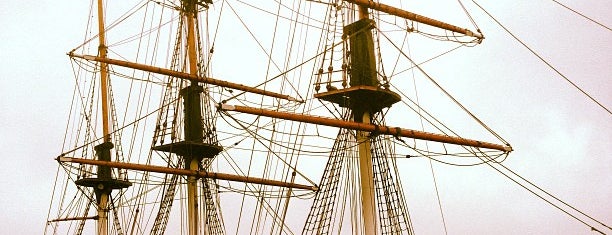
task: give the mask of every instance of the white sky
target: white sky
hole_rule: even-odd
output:
[[[482,45],[455,53],[453,61],[442,59],[443,70],[428,64],[426,70],[440,79],[440,83],[474,113],[512,144],[515,150],[504,164],[516,172],[574,206],[607,224],[612,224],[612,116],[582,95],[512,39],[472,4],[465,1],[486,37]],[[53,160],[60,152],[74,79],[66,53],[82,40],[84,11],[89,5],[85,1],[68,0],[64,1],[1,1],[0,6],[0,147],[3,151],[0,169],[0,234],[37,234],[43,232],[57,165]],[[594,234],[586,227],[484,166],[461,168],[434,164],[450,234]],[[612,32],[575,15],[550,1],[481,1],[484,7],[564,74],[608,108],[612,109]],[[563,0],[565,4],[608,26],[612,26],[612,2],[608,0],[578,1]],[[425,234],[443,234],[439,217],[428,215],[438,213],[433,206],[435,210],[417,209],[411,215],[416,231]],[[425,159],[411,159],[399,163],[420,165],[426,178],[431,177]],[[409,207],[434,196],[430,194],[409,195]],[[422,14],[432,16],[434,9],[423,7]],[[405,187],[426,188],[432,185],[411,186],[404,183]]]

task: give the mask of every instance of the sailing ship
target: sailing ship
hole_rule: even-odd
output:
[[[62,154],[55,159],[60,163],[44,234],[413,234],[414,230],[398,165],[399,158],[424,157],[437,161],[451,157],[456,165],[495,164],[504,160],[512,150],[509,143],[473,115],[435,81],[407,51],[407,36],[414,35],[458,48],[478,45],[485,37],[475,24],[472,30],[403,10],[400,2],[381,3],[367,0],[265,2],[193,0],[144,1],[112,3],[93,0],[84,41],[68,53],[75,72],[75,88]],[[435,117],[421,103],[417,92],[409,89],[415,76],[429,81],[441,96],[464,112],[465,122],[451,126]]]

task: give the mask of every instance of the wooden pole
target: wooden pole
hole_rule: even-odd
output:
[[[420,15],[410,12],[394,7],[384,4],[378,3],[374,1],[368,0],[344,0],[344,1],[358,5],[362,7],[366,7],[372,9],[392,15],[411,20],[421,23],[447,30],[454,32],[463,34],[467,36],[471,36],[480,39],[484,39],[484,36],[482,34],[473,32],[467,29],[456,26]]]
[[[105,63],[139,70],[170,76],[208,84],[215,85],[227,88],[248,92],[283,99],[291,101],[302,102],[302,101],[290,96],[268,91],[240,84],[225,81],[207,77],[202,77],[188,73],[180,72],[148,65],[131,62],[88,55],[81,55],[69,53],[70,57],[80,58],[92,61],[104,62]]]
[[[377,214],[377,208],[375,200],[375,187],[373,169],[373,164],[371,144],[371,140],[369,137],[369,132],[363,131],[357,131],[357,135],[359,162],[359,171],[361,198],[361,209],[365,235],[366,234],[378,234],[377,230],[378,226],[376,212]],[[370,124],[370,114],[364,111],[361,120],[363,124]]]
[[[110,132],[109,127],[109,113],[108,109],[109,104],[108,93],[108,65],[104,62],[100,62],[100,77],[101,83],[100,87],[101,91],[102,113],[102,118],[103,132],[104,142],[111,142]],[[97,9],[98,17],[99,39],[98,53],[100,58],[107,58],[107,48],[105,44],[105,28],[104,21],[103,0],[98,0]]]
[[[359,179],[361,206],[361,211],[362,215],[361,220],[365,234],[378,234],[377,206],[375,199],[375,186],[373,170],[373,164],[371,144],[371,140],[367,131],[357,131],[356,136],[358,145],[359,167]],[[363,51],[369,51],[369,53],[360,53],[361,57],[360,60],[367,61],[372,61],[371,69],[375,70],[375,57],[373,41],[371,35],[371,31],[367,29],[367,35],[359,40],[363,42],[357,45],[364,45],[365,47],[355,49]],[[362,107],[353,107],[353,120],[365,124],[370,124],[370,115],[369,111],[359,109]],[[363,5],[359,5],[358,10],[360,20],[369,19],[369,8]],[[351,78],[351,86],[356,85],[366,85],[362,83],[353,84]],[[369,78],[375,80],[376,76]],[[363,43],[370,44],[365,46]],[[371,40],[364,40],[367,38]]]
[[[255,108],[223,104],[218,107],[223,110],[241,112],[255,115],[309,123],[314,124],[336,127],[369,132],[381,134],[398,136],[438,142],[490,149],[498,150],[508,152],[512,151],[512,147],[457,137],[401,128],[397,127],[381,126],[370,124],[346,121],[323,117],[292,113],[281,112]]]
[[[100,77],[101,83],[100,87],[101,91],[103,138],[105,143],[110,143],[111,139],[109,127],[109,113],[108,109],[109,104],[108,91],[108,66],[105,62],[100,62]],[[97,225],[97,234],[102,235],[108,235],[108,202],[109,196],[107,192],[102,192],[99,197],[97,209],[98,216]],[[97,3],[98,25],[99,33],[99,42],[98,51],[100,58],[107,58],[107,48],[105,44],[105,28],[103,4],[103,0],[98,0]]]
[[[197,13],[195,1],[183,1],[183,5],[185,6],[186,12],[184,12],[187,22],[187,51],[189,66],[189,74],[198,78],[197,44],[195,40],[195,23],[194,23]],[[198,235],[199,231],[198,222],[199,224],[198,187],[198,182],[195,176],[187,176],[187,209],[188,215],[189,235]],[[199,158],[195,157],[188,157],[184,160],[187,162],[187,166],[189,170],[199,170]],[[188,129],[186,125],[185,135],[186,141],[189,132],[196,132],[201,133],[202,128]],[[193,113],[200,114],[201,110],[190,110],[194,106],[185,107],[185,112]],[[191,81],[191,86],[197,86],[197,81]],[[198,97],[195,101],[199,103],[200,101],[198,92]],[[185,122],[188,122],[187,117],[185,117]],[[191,98],[185,97],[183,99],[189,99]]]
[[[116,168],[152,172],[190,176],[194,176],[200,178],[207,178],[231,181],[246,183],[250,183],[274,186],[317,191],[318,187],[285,182],[260,178],[222,173],[200,171],[194,170],[171,168],[159,166],[139,164],[108,161],[103,161],[88,159],[65,157],[58,157],[56,160],[60,162],[65,162],[85,164],[89,165],[106,166]]]
[[[49,222],[58,222],[67,221],[84,220],[98,220],[98,216],[91,216],[87,217],[71,217],[55,219],[48,221]]]

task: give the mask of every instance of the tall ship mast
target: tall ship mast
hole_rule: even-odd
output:
[[[92,3],[84,41],[68,53],[75,72],[75,88],[62,154],[56,158],[59,168],[44,234],[355,234],[415,234],[409,203],[399,164],[410,164],[400,159],[425,157],[435,160],[450,158],[458,164],[491,164],[503,161],[512,151],[511,145],[463,106],[430,76],[419,61],[414,61],[405,45],[409,34],[461,47],[476,46],[485,38],[475,24],[469,29],[404,10],[399,1],[386,3],[361,0],[329,1],[239,1],[185,0],[115,2],[96,0]],[[458,130],[433,116],[419,100],[431,98],[409,89],[417,73],[443,98],[464,114]],[[473,128],[465,131],[464,122]]]

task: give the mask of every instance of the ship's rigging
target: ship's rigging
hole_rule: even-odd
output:
[[[376,234],[413,234],[413,229],[395,159],[398,149],[409,155],[432,156],[432,151],[447,156],[470,155],[486,164],[499,163],[513,150],[506,141],[478,120],[490,135],[502,144],[466,139],[434,119],[427,125],[438,134],[386,126],[386,118],[393,115],[391,106],[413,101],[391,82],[400,73],[388,72],[388,67],[404,71],[417,68],[435,83],[390,37],[415,32],[434,36],[415,26],[415,21],[444,29],[447,35],[434,38],[474,45],[483,39],[483,35],[382,4],[358,0],[331,2],[317,6],[297,1],[290,7],[280,3],[263,12],[272,14],[276,19],[268,31],[272,36],[256,35],[242,18],[231,1],[210,2],[200,1],[143,1],[119,19],[118,23],[142,16],[140,36],[116,40],[108,54],[103,18],[99,17],[99,46],[93,47],[91,38],[69,54],[77,67],[77,98],[81,107],[73,109],[76,118],[68,124],[77,133],[67,138],[67,149],[57,159],[65,171],[66,181],[76,181],[78,186],[62,184],[58,201],[51,202],[58,208],[57,214],[51,214],[46,232],[80,234],[92,228],[87,220],[97,220],[96,231],[100,234],[163,234],[170,227],[186,234],[248,233],[253,234],[292,234],[298,231],[293,215],[300,215],[308,219],[301,227],[303,234],[347,233]],[[215,58],[224,56],[220,38],[247,46],[237,57],[259,54],[237,64],[223,57],[229,70],[249,70],[248,85],[230,82],[230,75],[220,79],[211,78],[222,65],[214,65]],[[214,18],[227,24],[243,25],[248,33],[240,37],[219,35],[220,24],[210,24]],[[328,159],[325,166],[303,158],[301,153],[323,155]],[[118,85],[107,85],[107,79],[131,88],[139,86],[139,91],[118,91]],[[419,116],[429,115],[416,101],[414,106],[407,105]],[[229,24],[220,12],[231,12],[238,19]],[[382,58],[383,51],[392,49],[395,62]],[[136,56],[125,55],[123,51],[133,52],[131,44],[138,44]],[[112,77],[134,77],[129,82],[113,81]],[[104,15],[102,1],[97,1],[98,16]],[[118,103],[119,93],[128,93],[125,103]],[[308,172],[315,166],[325,170],[319,174]],[[313,32],[321,33],[317,43],[312,43]],[[165,51],[159,47],[162,41],[172,45]],[[299,205],[302,199],[311,200],[312,206]],[[323,15],[324,21],[315,21],[313,15]],[[252,45],[244,41],[248,36],[256,40]],[[117,31],[130,30],[113,23]],[[465,41],[456,32],[475,39]],[[155,98],[160,100],[159,107],[153,107]],[[133,98],[138,100],[136,107],[129,103]],[[332,115],[337,120],[316,117]],[[314,49],[314,56],[307,54],[307,49]],[[339,132],[324,126],[340,127]],[[233,113],[234,111],[249,113],[255,116]],[[98,216],[90,216],[93,210],[98,210]],[[429,144],[427,140],[446,144]],[[121,105],[122,117],[116,110]],[[461,106],[472,118],[476,117]],[[217,173],[220,169],[231,173]],[[454,102],[459,103],[442,89]],[[213,8],[218,15],[210,14]],[[285,50],[277,49],[279,43]],[[102,137],[96,135],[100,128]]]

